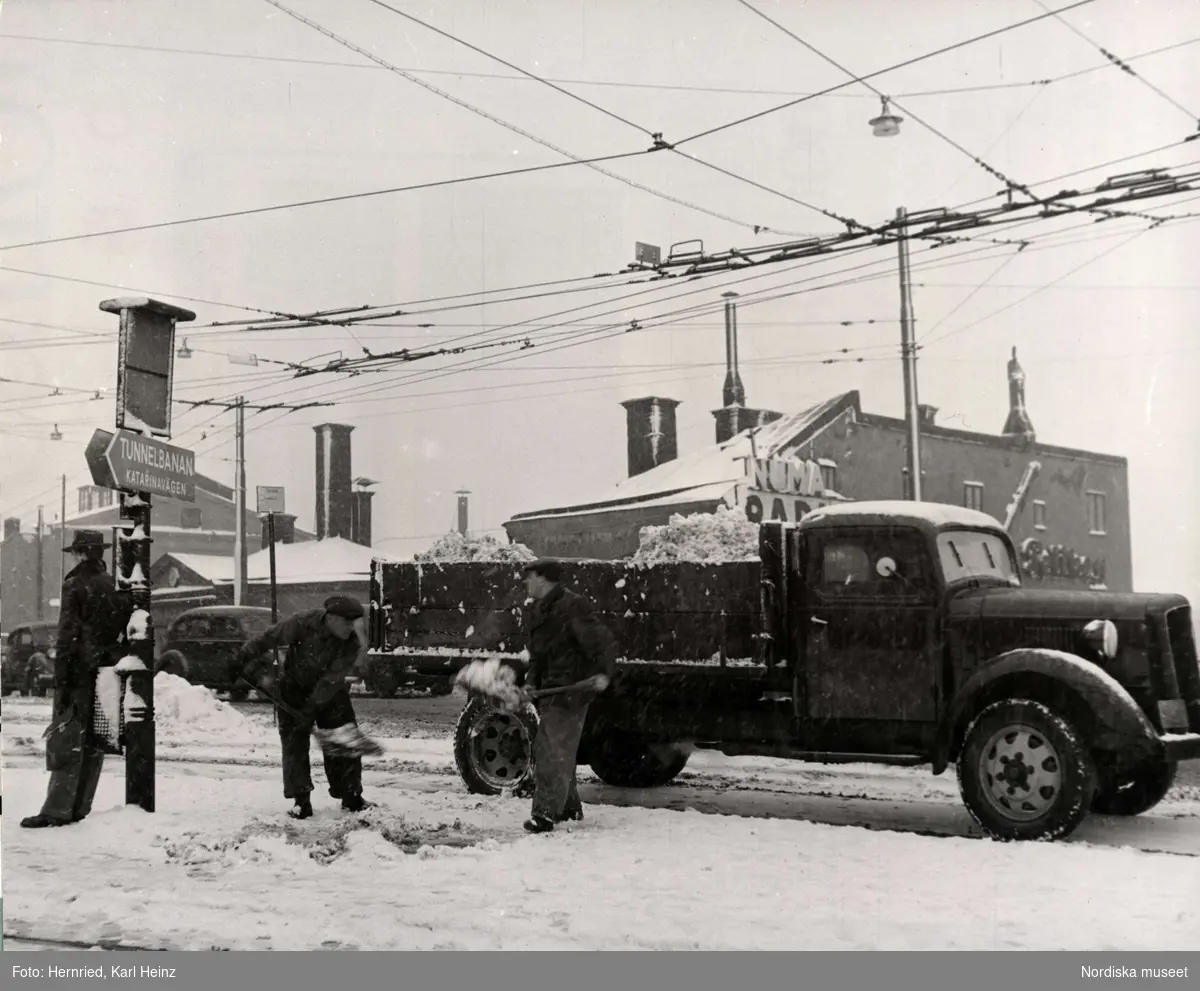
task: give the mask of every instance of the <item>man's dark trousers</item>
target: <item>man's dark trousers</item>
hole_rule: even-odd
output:
[[[534,767],[535,789],[532,812],[535,817],[557,820],[565,814],[581,809],[576,780],[578,747],[592,696],[564,695],[549,697],[538,702],[539,723],[534,742]]]
[[[282,767],[285,798],[295,798],[308,795],[313,789],[310,764],[310,745],[313,723],[301,722],[280,708],[278,712],[278,724],[282,748]],[[340,799],[362,794],[362,762],[360,757],[338,757],[324,754],[324,767],[331,797]],[[356,721],[349,693],[344,691],[337,693],[328,703],[316,711],[315,726],[322,729],[333,729]],[[303,700],[294,701],[285,697],[284,701],[298,709],[303,705]]]
[[[65,767],[52,771],[46,798],[40,814],[61,821],[72,822],[86,817],[91,811],[104,763],[104,752],[96,745],[92,726],[93,720],[95,671],[79,678],[70,691],[67,704],[74,707],[76,719],[81,720],[84,728],[82,749]],[[57,720],[64,714],[56,707],[52,717]]]

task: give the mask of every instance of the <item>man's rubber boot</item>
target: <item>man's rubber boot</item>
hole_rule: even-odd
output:
[[[366,800],[360,795],[351,795],[343,798],[341,803],[343,810],[351,812],[358,812],[375,807],[375,803],[370,802]]]
[[[313,816],[313,810],[310,798],[308,794],[304,794],[296,797],[294,806],[287,813],[290,818],[300,820],[309,818]]]
[[[555,826],[554,822],[547,818],[535,815],[523,823],[525,830],[531,833],[543,833],[553,831]]]
[[[561,823],[571,821],[579,822],[583,820],[584,816],[582,805],[575,808],[565,809],[563,813],[558,817],[557,821]]]
[[[38,828],[49,828],[65,826],[71,824],[72,820],[68,820],[60,819],[44,815],[39,813],[39,814],[22,819],[19,825],[23,828],[31,829]]]

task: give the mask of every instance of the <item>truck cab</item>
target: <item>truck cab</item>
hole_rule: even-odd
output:
[[[946,505],[909,502],[860,502],[818,509],[797,524],[764,524],[761,534],[762,657],[791,704],[796,755],[824,752],[892,762],[930,763],[935,774],[955,762],[965,805],[988,833],[1006,839],[1054,837],[1070,832],[1090,809],[1133,815],[1155,805],[1170,787],[1178,760],[1200,757],[1200,680],[1190,606],[1182,596],[1023,588],[1013,541],[997,521],[982,513]]]

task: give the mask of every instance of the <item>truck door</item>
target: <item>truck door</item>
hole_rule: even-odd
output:
[[[804,557],[804,584],[796,627],[801,659],[797,672],[797,716],[811,720],[873,720],[936,721],[940,659],[937,649],[937,574],[923,535],[915,529],[896,527],[848,527],[808,530],[799,549]]]

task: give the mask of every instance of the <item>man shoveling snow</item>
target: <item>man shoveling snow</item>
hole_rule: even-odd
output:
[[[240,676],[276,701],[281,742],[284,795],[295,802],[288,814],[296,820],[312,817],[309,742],[314,725],[322,745],[325,769],[331,796],[341,800],[343,809],[356,812],[373,805],[362,798],[362,753],[379,749],[355,745],[366,740],[359,731],[346,680],[366,644],[362,605],[352,598],[337,596],[327,599],[322,609],[299,613],[265,631],[242,647]],[[272,675],[273,653],[277,647],[288,647],[278,678]]]

